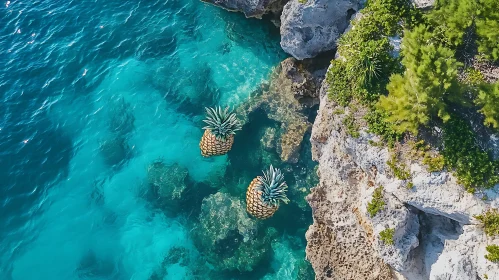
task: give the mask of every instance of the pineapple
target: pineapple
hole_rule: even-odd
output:
[[[235,114],[229,111],[229,107],[226,107],[223,111],[220,106],[213,108],[206,108],[207,116],[204,122],[208,124],[208,125],[202,128],[206,130],[205,131],[200,142],[201,154],[206,157],[226,154],[232,147],[234,140],[234,135],[236,131],[241,130],[241,124],[237,119]]]
[[[259,176],[252,180],[247,190],[246,196],[247,212],[259,219],[265,219],[270,217],[278,210],[280,202],[288,203],[289,201],[286,195],[287,187],[286,183],[284,181],[284,177],[279,169],[275,168],[271,165],[269,170],[267,172],[263,171],[263,176]]]

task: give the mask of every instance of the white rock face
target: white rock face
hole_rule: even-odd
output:
[[[448,240],[442,253],[436,262],[432,265],[429,280],[436,280],[467,279],[473,280],[488,279],[499,279],[499,273],[497,265],[485,259],[486,251],[486,244],[497,244],[497,240],[488,242],[487,237],[482,230],[474,226],[463,226],[463,232],[457,240]]]
[[[485,236],[474,216],[499,205],[498,187],[484,192],[488,198],[485,202],[480,195],[473,195],[465,191],[449,171],[428,172],[423,164],[414,162],[409,166],[413,188],[407,189],[407,182],[395,178],[387,164],[390,157],[388,149],[371,145],[368,140],[379,141],[378,137],[362,130],[358,138],[353,138],[347,134],[342,121],[347,113],[338,113],[336,105],[327,98],[327,85],[323,82],[319,111],[312,130],[311,138],[313,159],[318,161],[321,181],[307,199],[313,210],[314,222],[307,233],[307,256],[316,271],[317,279],[385,279],[384,268],[372,253],[379,257],[402,277],[408,280],[483,280],[485,273],[489,279],[499,280],[499,266],[485,259],[487,245],[499,243]],[[366,213],[366,205],[371,199],[373,189],[378,186],[384,186],[384,200],[387,206],[372,219]],[[343,266],[353,265],[348,261],[354,255],[357,261],[362,253],[374,269],[371,275],[366,271],[353,277]],[[379,240],[379,233],[387,227],[395,228],[394,246],[388,247]],[[358,119],[363,117],[354,113],[354,117]]]
[[[392,195],[384,195],[385,207],[373,217],[369,219],[373,226],[374,247],[381,258],[388,264],[397,271],[403,271],[410,267],[412,260],[408,260],[409,253],[419,245],[418,235],[419,233],[419,223],[417,215],[408,210],[397,198]],[[380,240],[380,232],[386,229],[395,229],[393,241],[393,245],[386,244]],[[368,203],[372,201],[372,194],[375,188],[371,188],[367,190],[370,194],[364,200],[361,208],[367,217],[369,217],[367,210]]]
[[[423,9],[427,9],[433,7],[435,0],[411,0],[417,8]]]
[[[359,9],[359,4],[360,0],[309,0],[303,4],[296,0],[290,0],[284,7],[281,17],[281,24],[280,28],[281,38],[281,46],[283,50],[300,60],[308,58],[314,57],[320,53],[334,49],[336,46],[336,41],[347,27],[351,16]]]

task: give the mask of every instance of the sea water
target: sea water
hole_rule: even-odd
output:
[[[251,117],[229,155],[206,159],[200,155],[199,143],[205,107],[221,105],[235,108],[252,98],[268,80],[272,69],[286,56],[280,48],[278,30],[268,22],[244,18],[241,14],[227,12],[196,0],[132,0],[30,1],[13,0],[0,2],[0,116],[0,279],[195,279],[216,277],[223,279],[294,279],[304,274],[297,269],[304,257],[304,231],[311,218],[308,210],[294,205],[281,207],[279,215],[263,223],[262,228],[274,227],[278,233],[268,243],[269,253],[266,259],[248,271],[229,270],[217,272],[204,252],[199,250],[192,238],[198,222],[203,199],[217,192],[227,193],[244,203],[244,188],[259,171],[268,167],[250,157],[259,152],[260,127],[277,125],[257,114]],[[147,174],[154,161],[186,170],[185,184],[194,198],[172,209],[158,205]],[[184,261],[172,260],[172,254],[180,245]],[[287,178],[296,181],[292,174],[295,167],[288,167]],[[165,178],[177,174],[164,174]]]

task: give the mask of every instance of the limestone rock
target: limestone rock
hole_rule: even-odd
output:
[[[247,18],[251,18],[249,17],[261,18],[263,14],[272,13],[279,14],[286,2],[286,0],[202,0],[203,1],[215,5],[230,11],[239,12],[243,12]]]
[[[386,191],[393,194],[401,201],[415,207],[420,210],[435,215],[442,215],[464,224],[469,224],[472,216],[481,213],[490,207],[485,202],[466,191],[448,171],[435,172],[431,173],[427,171],[425,167],[417,163],[410,164],[410,172],[414,186],[411,190],[406,188],[407,182],[398,179],[393,176],[390,169],[386,163],[391,156],[387,148],[382,148],[371,145],[369,141],[380,142],[379,137],[361,130],[359,138],[353,138],[345,134],[342,130],[342,117],[334,114],[335,104],[327,99],[327,86],[324,82],[324,86],[321,90],[321,103],[318,115],[314,124],[311,137],[312,147],[312,153],[315,160],[323,156],[322,146],[329,141],[336,141],[339,149],[334,153],[343,154],[351,158],[356,165],[364,172],[372,174],[371,170],[376,170],[372,177],[375,184],[384,186]],[[327,150],[328,155],[334,151]]]
[[[428,9],[434,6],[435,2],[435,0],[411,0],[416,7],[422,9]]]
[[[284,7],[281,17],[281,25],[280,29],[281,37],[281,46],[283,50],[300,60],[308,58],[314,57],[320,53],[331,50],[335,48],[337,40],[347,27],[351,16],[359,9],[360,0],[309,0],[305,3],[301,3],[297,0],[290,0]]]
[[[419,233],[419,223],[417,215],[409,210],[395,197],[389,194],[385,194],[383,198],[385,205],[382,210],[378,212],[372,219],[367,212],[367,205],[372,199],[372,194],[374,187],[367,190],[369,194],[363,202],[362,207],[363,214],[367,216],[372,225],[373,230],[374,246],[378,254],[384,261],[397,271],[401,272],[411,266],[413,260],[408,258],[411,251],[419,245],[418,235]],[[380,232],[386,229],[395,229],[393,240],[393,245],[386,244],[380,240]]]
[[[390,267],[384,263],[382,259],[378,257],[372,243],[372,232],[358,209],[360,197],[359,180],[363,180],[361,173],[352,162],[345,162],[340,156],[335,156],[331,153],[319,159],[320,182],[306,198],[312,208],[314,223],[309,228],[306,234],[307,243],[306,254],[316,274],[316,279],[329,279],[339,280],[356,279],[375,280],[383,279],[392,280]],[[337,143],[329,141],[323,147],[324,151],[329,150],[335,150]]]
[[[480,230],[473,216],[482,213],[491,207],[497,208],[499,204],[499,186],[476,195],[468,193],[448,170],[437,172],[428,172],[426,167],[416,160],[408,160],[407,164],[411,180],[401,180],[395,177],[387,162],[391,157],[388,149],[371,144],[382,140],[364,129],[365,123],[360,125],[359,137],[353,138],[346,133],[342,120],[347,113],[338,113],[338,107],[327,98],[327,84],[323,83],[320,93],[321,99],[319,111],[312,130],[311,138],[313,159],[319,162],[320,184],[313,189],[308,201],[313,210],[314,223],[307,233],[307,255],[319,279],[378,279],[384,263],[399,271],[402,278],[409,280],[443,279],[482,280],[485,273],[491,279],[499,279],[497,275],[499,268],[484,259],[486,245],[497,242],[487,238]],[[384,186],[387,209],[372,219],[365,216],[365,205],[370,199],[371,186]],[[395,243],[391,251],[382,247],[378,240],[379,232],[388,227],[395,228]],[[359,265],[359,255],[364,255],[372,269],[370,273]],[[356,276],[344,267],[355,266]],[[418,217],[424,221],[418,229]],[[356,116],[356,120],[362,123],[362,116]],[[422,237],[419,241],[414,238],[418,236]],[[408,189],[409,182],[413,184]]]
[[[497,265],[485,259],[486,251],[486,245],[491,244],[497,244],[499,240],[490,240],[481,229],[473,225],[463,227],[463,232],[457,240],[448,240],[443,251],[436,262],[432,265],[429,280],[436,280],[459,279],[468,280],[491,279],[499,279],[499,269]],[[487,278],[483,277],[487,274]]]
[[[275,148],[276,144],[275,145],[276,139],[276,129],[272,127],[267,127],[269,128],[266,128],[263,136],[260,142],[262,146],[265,150],[271,150]]]
[[[281,63],[277,69],[273,72],[269,88],[238,109],[238,113],[244,119],[249,113],[259,109],[263,109],[269,119],[276,121],[281,125],[280,134],[280,139],[277,139],[277,149],[280,156],[283,161],[291,163],[297,163],[299,154],[305,133],[311,130],[311,124],[308,120],[306,110],[318,103],[318,91],[320,87],[320,83],[325,71],[309,71],[306,64],[293,58],[288,58]]]

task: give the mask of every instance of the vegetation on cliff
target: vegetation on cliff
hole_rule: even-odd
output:
[[[440,127],[443,131],[440,141],[431,144],[442,154],[431,159],[439,159],[436,163],[428,158],[426,162],[433,171],[444,168],[452,169],[460,181],[471,193],[478,187],[492,187],[499,182],[499,161],[492,158],[488,151],[478,144],[478,137],[472,125],[482,122],[485,129],[496,131],[499,127],[499,82],[485,79],[476,61],[486,61],[490,64],[499,63],[499,2],[495,0],[437,0],[434,9],[424,13],[414,8],[409,0],[371,0],[352,23],[352,28],[339,40],[338,51],[339,57],[332,61],[326,77],[329,87],[329,97],[342,107],[360,103],[368,109],[365,118],[370,131],[380,135],[390,147],[405,136],[418,137],[421,131],[429,127]],[[399,54],[394,53],[394,38],[402,38]],[[477,121],[470,123],[470,113]]]

